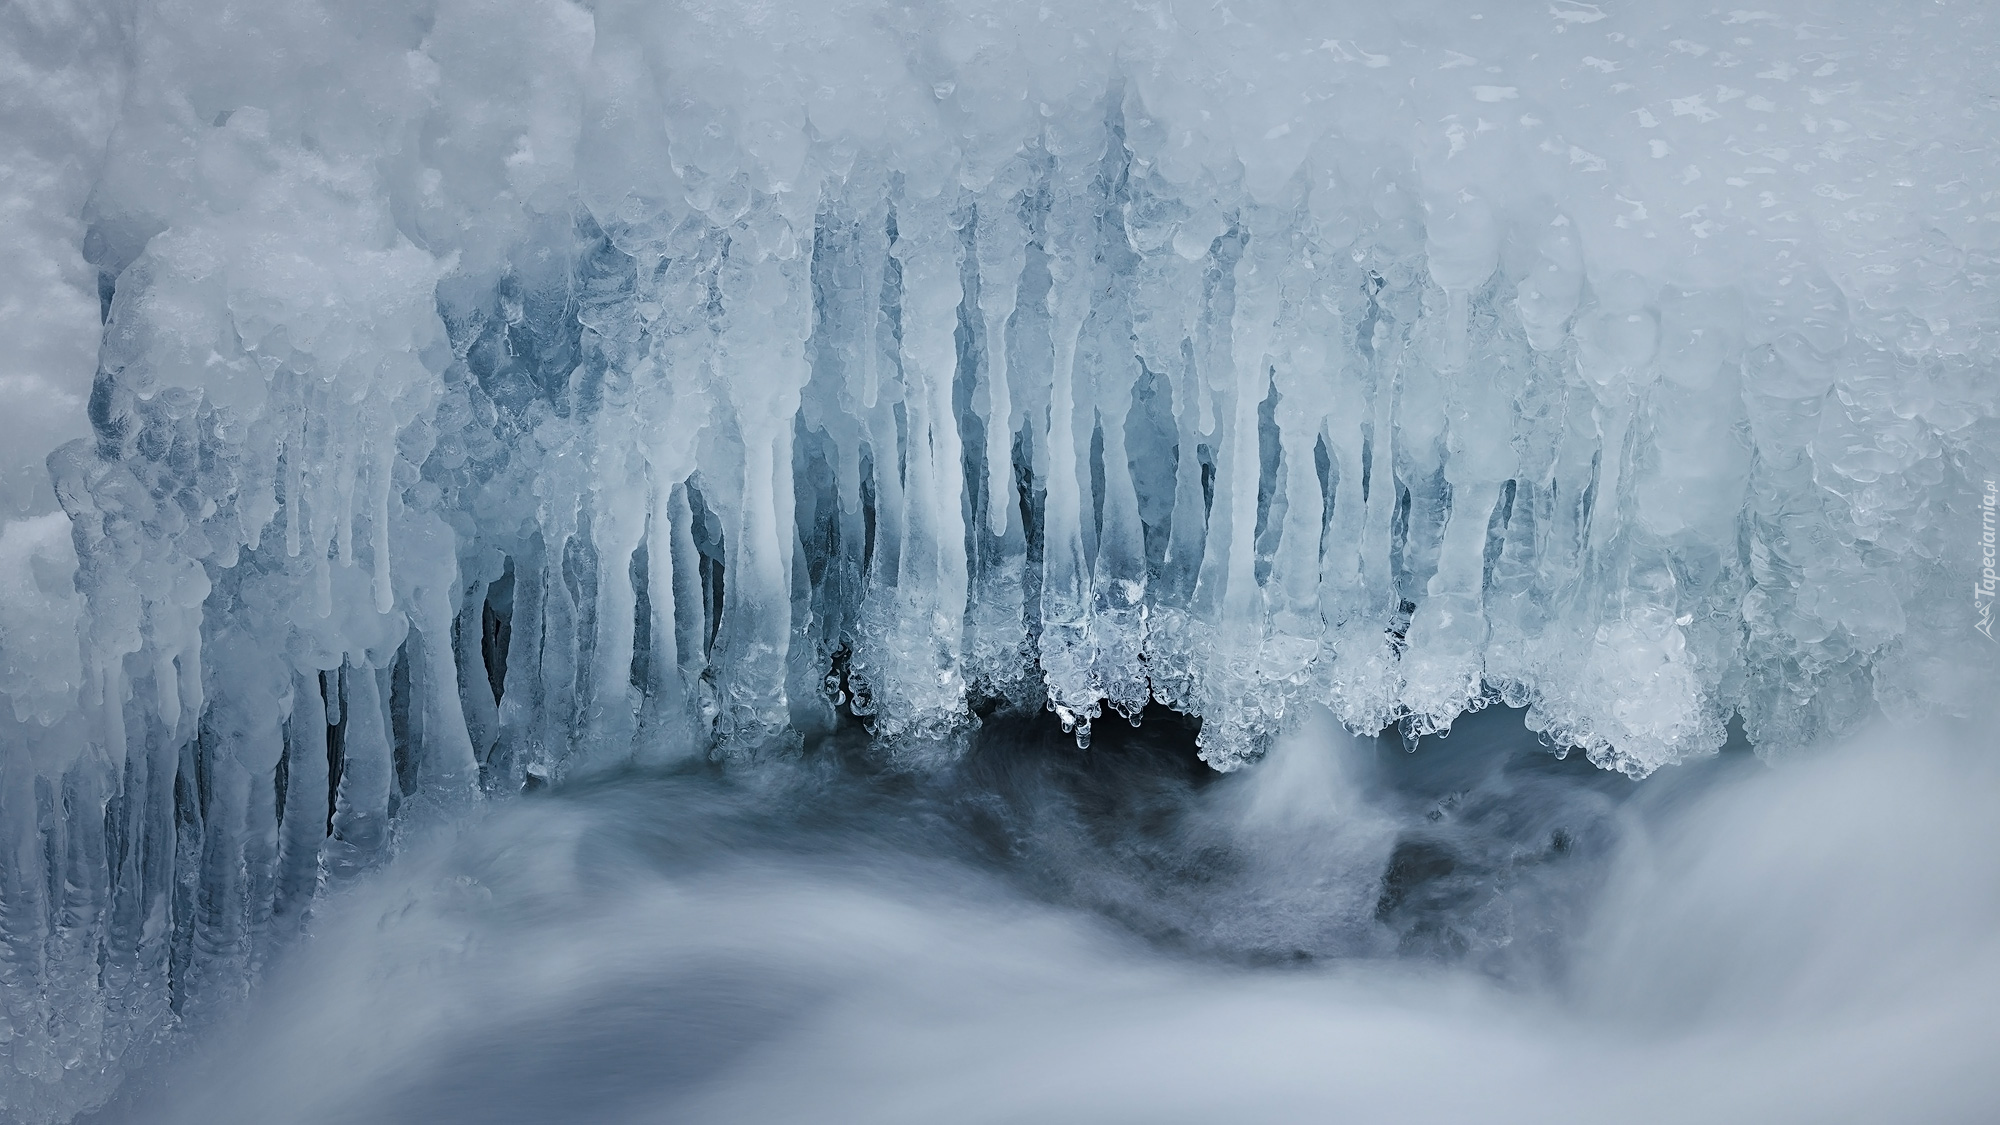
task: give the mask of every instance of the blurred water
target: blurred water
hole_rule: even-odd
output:
[[[189,1055],[136,1078],[99,1122],[500,1122],[1991,1121],[2000,1107],[2000,892],[1996,770],[1971,736],[1881,732],[1817,759],[1771,768],[1739,753],[1637,782],[1551,757],[1501,708],[1410,754],[1314,723],[1253,770],[1221,778],[1192,760],[1189,731],[1167,718],[1079,753],[1052,725],[992,726],[959,768],[919,778],[880,767],[858,743],[831,742],[799,761],[602,779],[499,806],[321,908],[312,932],[238,1016],[201,1036]]]

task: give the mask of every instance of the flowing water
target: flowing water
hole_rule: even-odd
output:
[[[1550,754],[1498,707],[1409,753],[1314,722],[1250,771],[1215,776],[1193,758],[1189,730],[1169,718],[1105,735],[1086,753],[1048,723],[990,723],[963,761],[943,771],[902,771],[873,758],[862,740],[830,740],[797,759],[600,777],[495,806],[412,847],[385,871],[319,906],[310,931],[245,1007],[127,1086],[98,1122],[454,1122],[1989,1121],[2000,1100],[1994,1014],[2000,995],[2000,884],[1993,879],[1995,765],[1962,734],[1879,730],[1833,753],[1771,767],[1741,752],[1637,782]]]

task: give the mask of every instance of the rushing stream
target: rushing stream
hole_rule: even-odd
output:
[[[88,1120],[108,1122],[460,1122],[1981,1121],[2000,1103],[1992,1011],[2000,1000],[2000,886],[1992,878],[1994,764],[1937,738],[1882,731],[1824,759],[1771,768],[1738,753],[1636,783],[1548,753],[1498,708],[1411,753],[1314,723],[1250,771],[1215,776],[1193,759],[1186,730],[1163,720],[1081,752],[1051,724],[991,727],[957,769],[931,777],[885,770],[857,743],[828,742],[798,761],[603,777],[489,809],[333,901],[249,1006]]]

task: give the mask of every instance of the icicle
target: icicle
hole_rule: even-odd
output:
[[[283,812],[276,876],[274,914],[281,927],[280,938],[294,934],[319,885],[322,844],[327,835],[328,784],[327,711],[322,701],[318,673],[298,673],[294,678],[291,718],[286,725],[286,787],[281,796]]]
[[[670,500],[675,617],[680,672],[684,684],[698,684],[708,663],[709,647],[709,623],[700,570],[702,563],[692,532],[692,515],[687,484],[676,484]]]
[[[1140,364],[1129,348],[1134,331],[1129,300],[1114,283],[1120,266],[1130,267],[1120,252],[1124,248],[1107,237],[1100,240],[1100,265],[1092,273],[1092,285],[1105,295],[1092,315],[1096,325],[1083,374],[1086,401],[1093,404],[1093,441],[1099,445],[1103,480],[1099,521],[1086,520],[1085,529],[1094,533],[1094,554],[1089,577],[1093,674],[1108,705],[1135,723],[1151,694],[1142,663],[1147,625],[1147,567],[1144,533],[1127,436]]]
[[[648,503],[645,538],[646,554],[646,583],[649,617],[645,683],[646,733],[637,750],[639,760],[658,764],[688,755],[696,747],[681,661],[679,627],[681,590],[677,587],[675,556],[677,523],[676,502],[684,510],[671,468],[656,462],[649,464]]]
[[[637,597],[632,578],[632,563],[646,530],[644,467],[635,454],[606,453],[594,491],[595,508],[592,529],[597,558],[596,603],[593,615],[596,628],[586,717],[591,729],[592,750],[606,761],[618,761],[630,753],[637,712],[632,695],[631,671],[633,663]]]
[[[898,196],[895,214],[897,239],[892,251],[901,268],[901,285],[893,300],[902,335],[898,358],[902,381],[905,465],[897,487],[877,490],[877,555],[894,554],[871,571],[870,587],[850,665],[855,686],[867,696],[855,706],[870,713],[876,735],[936,752],[942,739],[959,729],[966,719],[966,683],[961,661],[967,590],[962,462],[953,401],[956,370],[955,330],[961,296],[959,242],[945,198],[912,199],[906,191]]]
[[[1049,259],[1050,287],[1046,303],[1053,350],[1044,479],[1047,488],[1043,533],[1044,571],[1040,660],[1051,703],[1066,730],[1074,729],[1080,746],[1088,746],[1091,722],[1098,716],[1100,695],[1089,638],[1089,578],[1082,524],[1083,493],[1092,478],[1078,445],[1078,429],[1091,414],[1076,392],[1078,343],[1090,305],[1094,243],[1090,210],[1095,201],[1082,197],[1083,187],[1058,171],[1046,240],[1054,250]]]
[[[458,670],[451,640],[451,623],[455,615],[444,588],[420,588],[413,627],[417,653],[412,662],[413,683],[422,682],[418,694],[423,711],[423,737],[419,751],[419,776],[429,794],[448,805],[476,791],[479,772],[459,691]]]
[[[740,451],[736,453],[738,494],[725,506],[730,534],[727,544],[729,578],[719,647],[728,654],[723,716],[727,733],[749,748],[784,734],[787,718],[785,670],[790,638],[792,529],[791,460],[792,417],[807,377],[802,353],[810,311],[807,271],[803,261],[755,257],[732,246],[721,281],[723,306],[732,326],[723,331],[718,354],[718,369],[735,405]]]
[[[390,839],[389,809],[395,776],[387,701],[380,693],[375,669],[351,666],[342,667],[337,676],[342,703],[340,778],[336,792],[330,832],[324,846],[325,867],[330,878],[343,879],[367,870],[385,858]]]
[[[979,283],[979,303],[984,325],[986,394],[984,418],[986,436],[987,530],[994,536],[1005,536],[1014,490],[1012,451],[1014,406],[1010,388],[1007,328],[1018,299],[1021,274],[1026,262],[1026,237],[1016,212],[1017,202],[1002,192],[990,191],[977,210],[974,241]]]
[[[390,503],[395,455],[393,445],[385,444],[385,448],[379,452],[373,489],[375,503],[371,521],[373,534],[372,553],[374,609],[377,614],[389,614],[394,608],[395,604],[390,572]]]

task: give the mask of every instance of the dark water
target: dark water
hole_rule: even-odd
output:
[[[1547,754],[1512,714],[1494,709],[1410,754],[1318,723],[1249,771],[1219,778],[1193,760],[1190,731],[1168,717],[1080,752],[1049,723],[992,725],[955,769],[918,776],[885,767],[856,742],[827,743],[800,760],[601,778],[492,808],[320,910],[313,932],[234,1020],[203,1033],[190,1055],[139,1078],[99,1120],[118,1122],[455,1122],[2000,1121],[2000,783],[1990,756],[1965,735],[1887,733],[1775,770],[1739,752],[1637,783]]]

